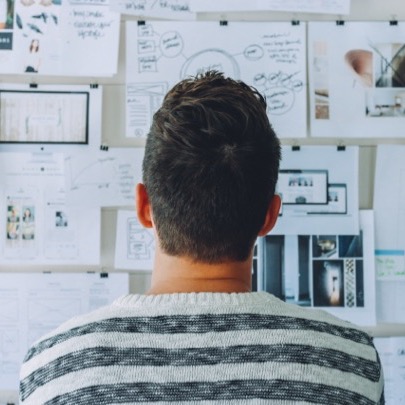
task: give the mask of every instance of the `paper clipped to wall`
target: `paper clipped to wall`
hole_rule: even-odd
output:
[[[275,227],[270,233],[283,235],[312,234],[358,234],[359,230],[358,195],[358,170],[359,148],[355,146],[340,148],[333,146],[303,146],[296,148],[289,146],[283,146],[279,178],[276,190],[282,198],[282,209]]]
[[[405,44],[403,39],[405,34],[405,23],[400,22],[396,25],[392,25],[387,22],[346,22],[342,25],[338,25],[334,22],[310,22],[308,29],[308,61],[310,88],[310,132],[312,136],[341,138],[350,137],[405,137],[403,129],[405,121]]]
[[[144,25],[131,20],[126,23],[126,54],[127,58],[126,71],[126,136],[131,137],[145,137],[150,127],[153,114],[159,107],[167,91],[180,80],[212,69],[224,72],[226,76],[242,80],[255,87],[266,96],[268,106],[267,110],[270,121],[280,137],[306,137],[306,45],[305,24],[294,26],[290,23],[230,22],[226,25],[222,25],[218,22],[170,22],[146,21]]]
[[[0,54],[2,62],[0,66],[0,73],[11,74],[80,76],[110,76],[116,73],[118,60],[118,49],[120,14],[109,10],[109,1],[97,0],[66,1],[35,0],[31,1],[19,1],[11,2],[12,6],[8,11],[10,24],[0,32]]]
[[[191,5],[192,11],[202,12],[253,11],[262,11],[264,10],[273,11],[302,12],[330,14],[350,14],[350,0],[270,0],[252,0],[248,1],[242,0],[192,0]]]
[[[98,273],[0,273],[1,294],[0,299],[0,337],[2,344],[0,348],[0,390],[11,390],[18,391],[20,365],[30,345],[42,336],[58,327],[64,322],[75,316],[92,311],[102,306],[107,305],[120,296],[129,293],[129,284],[128,275],[123,273],[110,273],[102,276]]]
[[[155,249],[155,240],[153,230],[145,228],[138,221],[135,210],[119,210],[117,218],[116,245],[114,267],[118,269],[151,271],[153,268]]]

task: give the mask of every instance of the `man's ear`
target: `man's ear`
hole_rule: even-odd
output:
[[[135,191],[135,199],[137,216],[140,223],[146,228],[152,228],[153,226],[152,213],[148,195],[145,186],[141,183],[137,183]]]
[[[260,231],[259,232],[258,236],[264,236],[268,234],[274,226],[278,218],[279,213],[281,205],[281,199],[279,195],[275,194],[269,204],[266,215],[264,223]]]

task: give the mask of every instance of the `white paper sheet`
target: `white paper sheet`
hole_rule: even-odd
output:
[[[192,0],[191,7],[192,11],[201,12],[253,11],[262,10],[317,13],[332,14],[350,14],[350,0],[334,0],[330,1],[320,0],[249,0],[248,2],[244,0]]]
[[[311,235],[286,235],[282,237],[269,235],[258,242],[263,255],[263,265],[259,266],[259,290],[265,290],[291,303],[325,310],[341,318],[360,325],[376,325],[376,303],[374,257],[374,220],[372,211],[360,211],[360,233],[354,235],[342,234],[337,235],[331,231],[323,234]]]
[[[327,170],[328,184],[333,186],[329,190],[327,204],[283,204],[282,211],[271,234],[291,235],[304,234],[358,234],[359,230],[358,205],[358,147],[354,146],[347,147],[343,150],[338,150],[336,146],[301,146],[298,151],[289,146],[283,146],[280,170],[308,170],[312,171]],[[302,190],[306,193],[311,193],[311,186],[306,187],[297,185],[295,189]],[[345,202],[333,201],[345,198]],[[345,192],[338,191],[339,185]],[[311,174],[307,172],[306,177],[311,178]],[[347,206],[344,211],[342,206]],[[276,190],[280,191],[279,185]]]
[[[118,269],[137,270],[152,270],[154,261],[155,245],[153,230],[144,228],[139,222],[136,215],[135,210],[119,210],[117,218],[116,244],[115,251],[115,258],[114,267]]]
[[[100,253],[100,244],[101,216],[99,208],[71,207],[66,204],[63,155],[48,153],[10,153],[0,153],[0,243],[1,249],[0,264],[83,264],[94,265],[99,263]]]
[[[85,76],[109,76],[115,74],[117,70],[119,31],[120,18],[118,13],[109,10],[109,1],[97,0],[64,1],[38,0],[14,2],[13,17],[13,26],[0,32],[0,55],[2,62],[0,66],[0,73],[37,75],[35,74]]]
[[[217,22],[148,22],[144,25],[139,25],[133,21],[128,21],[126,27],[127,60],[126,135],[130,137],[145,137],[150,127],[152,116],[160,105],[167,90],[182,78],[212,69],[223,71],[225,75],[242,80],[254,86],[267,97],[269,118],[279,137],[302,137],[306,135],[306,97],[305,24],[294,26],[290,23],[232,22],[225,26]]]
[[[405,123],[405,76],[402,68],[405,55],[405,23],[391,25],[387,22],[346,22],[342,25],[338,25],[334,22],[310,22],[308,29],[308,60],[310,87],[310,132],[312,136],[345,138],[346,137],[405,137],[403,127]]]
[[[102,93],[102,86],[76,85],[47,85],[41,84],[36,87],[32,87],[26,84],[7,84],[0,84],[0,101],[2,108],[2,114],[0,118],[0,141],[13,143],[0,143],[0,151],[11,151],[34,150],[33,145],[39,145],[38,150],[49,150],[65,152],[73,150],[86,150],[90,147],[99,149],[101,141]],[[82,143],[78,145],[69,144],[70,142]],[[80,103],[80,109],[76,105]],[[45,139],[49,143],[44,143]]]
[[[147,17],[178,20],[188,20],[196,18],[196,14],[190,11],[190,6],[191,0],[173,0],[157,1],[133,0],[110,0],[110,9],[125,14],[136,15],[142,17]]]
[[[374,343],[379,355],[382,365],[384,376],[385,405],[396,405],[405,403],[405,375],[404,371],[405,367],[405,337],[391,337],[389,338],[374,338]]]
[[[0,342],[0,390],[18,390],[19,372],[22,361],[30,345],[38,339],[72,317],[89,312],[103,306],[107,305],[120,296],[128,293],[129,289],[128,275],[123,273],[110,273],[104,277],[97,273],[0,273]]]
[[[110,148],[106,151],[97,150],[99,151],[77,153],[66,155],[65,160],[66,179],[67,201],[69,205],[85,207],[126,206],[133,206],[135,185],[142,181],[142,161],[144,152],[144,148]]]
[[[378,145],[377,152],[374,193],[374,202],[376,226],[376,261],[377,283],[378,317],[379,322],[405,322],[405,297],[403,293],[405,286],[405,159],[405,145]]]

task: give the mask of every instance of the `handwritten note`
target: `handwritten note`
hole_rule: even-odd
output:
[[[405,281],[405,256],[403,251],[392,251],[376,250],[376,263],[377,279],[384,280],[400,280]]]
[[[148,17],[168,19],[196,19],[196,14],[191,11],[190,4],[191,0],[159,0],[155,1],[141,0],[111,0],[111,4],[110,6],[112,10],[125,14],[136,15],[144,17]]]
[[[83,0],[51,1],[30,0],[14,2],[14,13],[16,19],[12,32],[7,33],[13,45],[9,47],[1,46],[4,37],[0,37],[0,73],[48,75],[83,76],[111,76],[117,72],[119,31],[120,15],[109,9],[109,0]]]
[[[119,13],[110,10],[108,0],[71,0],[67,9],[66,24],[65,26],[67,39],[65,47],[66,59],[71,61],[67,66],[68,73],[74,73],[87,76],[94,76],[94,72],[99,75],[104,75],[108,76],[116,73],[118,60],[119,25],[120,21]],[[72,63],[79,59],[81,63]]]

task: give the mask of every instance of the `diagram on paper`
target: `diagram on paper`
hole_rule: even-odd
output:
[[[254,23],[234,23],[224,26],[209,22],[188,23],[150,22],[144,25],[127,22],[127,135],[133,137],[144,137],[149,129],[152,116],[161,103],[166,92],[178,81],[187,77],[201,74],[209,70],[217,70],[234,79],[242,80],[258,89],[266,98],[268,115],[279,136],[297,137],[306,135],[305,118],[306,114],[305,87],[306,68],[305,59],[305,26],[293,26],[289,23],[274,23],[270,29],[268,24]],[[204,36],[199,35],[204,31]]]
[[[134,195],[134,187],[137,182],[141,181],[141,168],[143,153],[143,149],[137,148],[118,148],[107,151],[97,151],[90,154],[88,152],[78,153],[66,157],[65,162],[66,177],[67,203],[75,205],[83,205],[83,201],[88,206],[93,206],[97,207],[106,206],[112,206],[133,205]]]

